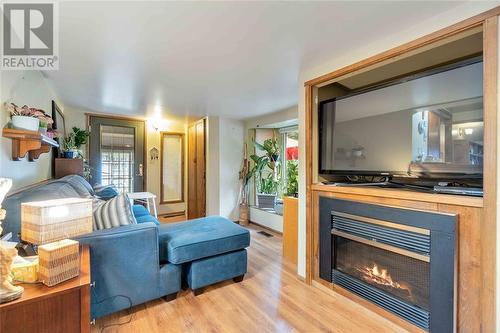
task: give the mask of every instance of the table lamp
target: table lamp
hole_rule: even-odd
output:
[[[52,200],[21,203],[21,238],[25,241],[36,245],[40,245],[92,232],[92,199],[72,198],[65,198]]]
[[[79,272],[79,243],[69,238],[92,232],[92,199],[72,198],[66,198],[45,201],[21,203],[21,238],[27,242],[38,245],[39,265],[39,280],[47,286],[51,286],[77,276]]]

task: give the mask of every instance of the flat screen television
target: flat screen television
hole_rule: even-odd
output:
[[[483,178],[483,66],[482,57],[477,57],[358,91],[353,91],[348,95],[321,102],[319,106],[318,124],[319,152],[319,173],[344,176],[395,176],[425,178]]]

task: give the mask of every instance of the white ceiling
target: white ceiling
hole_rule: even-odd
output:
[[[298,76],[300,70],[366,44],[451,9],[461,3],[454,2],[377,2],[116,2],[72,2],[60,2],[60,70],[46,72],[58,94],[66,105],[99,112],[146,116],[160,107],[164,113],[180,116],[217,115],[238,118],[245,118],[276,111],[296,104],[298,99]]]

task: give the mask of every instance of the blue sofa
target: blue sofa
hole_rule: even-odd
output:
[[[76,238],[80,243],[89,245],[91,262],[91,276],[93,284],[91,291],[91,317],[96,318],[139,304],[162,297],[168,301],[174,299],[184,280],[196,295],[207,285],[232,278],[236,281],[240,281],[246,272],[247,264],[246,248],[250,243],[249,231],[222,217],[209,217],[185,222],[161,225],[143,206],[133,205],[133,212],[138,223],[121,227],[96,231]],[[81,187],[63,178],[21,192],[6,198],[2,205],[7,212],[7,216],[3,223],[4,233],[12,232],[14,240],[19,241],[20,225],[20,206],[22,202],[45,200],[67,197],[85,197],[92,198],[93,194],[90,185]]]

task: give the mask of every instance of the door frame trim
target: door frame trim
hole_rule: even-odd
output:
[[[144,123],[144,135],[143,139],[144,143],[143,156],[143,191],[147,193],[147,177],[148,173],[147,162],[148,162],[147,157],[148,148],[147,141],[147,134],[148,130],[147,126],[147,122],[145,119],[137,117],[130,117],[113,114],[95,113],[85,113],[86,121],[86,130],[89,131],[90,125],[90,121],[91,117],[95,117],[112,119],[121,120],[138,121]],[[89,160],[90,158],[90,144],[87,142],[85,151],[86,159]]]

